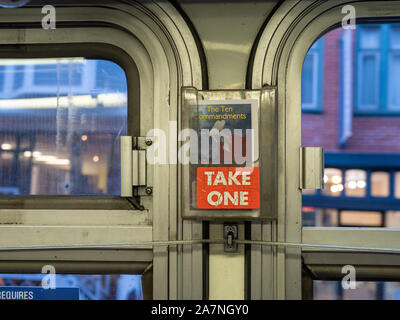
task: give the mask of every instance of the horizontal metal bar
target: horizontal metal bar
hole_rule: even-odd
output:
[[[132,210],[73,210],[27,209],[0,209],[0,233],[2,227],[7,227],[12,225],[16,225],[20,227],[43,226],[77,226],[107,226],[111,228],[113,226],[147,226],[149,218],[146,211]]]
[[[302,230],[302,243],[310,243],[320,245],[335,245],[346,246],[350,244],[353,246],[358,246],[372,248],[390,248],[398,250],[400,247],[400,229],[392,228],[338,228],[316,227],[304,227]]]
[[[166,241],[142,241],[122,243],[83,244],[85,243],[54,246],[39,245],[25,246],[16,246],[10,247],[0,246],[0,251],[5,251],[49,249],[80,249],[95,248],[99,249],[108,248],[126,248],[158,246],[186,245],[203,244],[221,244],[226,243],[227,239],[204,239],[202,240],[188,240]],[[238,244],[259,245],[293,248],[308,248],[321,249],[338,250],[340,251],[345,250],[359,252],[390,253],[400,253],[400,248],[381,248],[361,246],[332,245],[326,244],[293,243],[281,242],[256,241],[250,240],[237,240],[233,241]]]
[[[153,241],[153,227],[146,225],[130,226],[42,226],[9,225],[0,226],[0,248],[5,247],[14,247],[49,246],[66,246],[85,243],[91,245],[95,245],[103,242],[105,238],[110,242],[121,243],[141,241]]]

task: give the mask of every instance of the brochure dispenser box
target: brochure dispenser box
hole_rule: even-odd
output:
[[[181,213],[183,218],[201,220],[250,220],[276,220],[277,164],[277,126],[276,103],[276,89],[269,87],[261,90],[219,91],[200,91],[192,87],[183,87],[182,92],[182,114],[178,139],[178,156],[181,167]]]

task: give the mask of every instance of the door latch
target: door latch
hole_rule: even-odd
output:
[[[224,251],[227,252],[237,252],[238,250],[238,246],[236,242],[237,239],[238,241],[238,226],[235,224],[225,224],[224,227],[224,238],[226,242],[224,246]]]

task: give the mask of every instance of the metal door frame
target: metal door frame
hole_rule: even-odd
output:
[[[111,45],[119,48],[129,55],[138,67],[140,85],[140,134],[144,136],[153,128],[163,129],[168,135],[169,121],[178,120],[180,112],[179,90],[181,86],[193,86],[203,89],[204,64],[194,34],[183,17],[173,5],[167,2],[139,2],[103,3],[97,4],[73,1],[69,4],[64,1],[56,6],[58,28],[54,30],[41,30],[42,13],[38,8],[49,1],[33,1],[31,6],[12,10],[0,9],[1,28],[0,44],[64,44],[95,43]],[[70,212],[58,209],[50,210],[53,218],[48,220],[45,213],[27,209],[18,211],[23,216],[38,217],[36,225],[0,225],[0,245],[7,246],[38,244],[43,245],[65,245],[78,243],[107,243],[160,240],[174,240],[202,238],[202,223],[182,221],[177,200],[180,187],[178,180],[178,165],[153,165],[154,181],[153,195],[143,199],[148,223],[141,224],[133,217],[139,213],[130,209],[123,213],[110,210],[80,211],[82,221],[68,224]],[[96,263],[103,261],[128,262],[134,272],[145,268],[152,257],[154,299],[199,299],[203,298],[202,245],[188,248],[174,247],[161,247],[130,251],[112,250],[101,251],[88,257],[80,250],[71,250],[59,256],[41,251],[31,252],[3,252],[0,257],[6,263],[12,257],[11,267],[16,260],[24,261],[22,270],[28,270],[40,261],[57,262],[64,272],[77,272],[84,269],[84,262],[95,259]],[[141,260],[135,269],[131,263],[136,257]],[[75,268],[69,266],[65,261],[77,263]],[[96,268],[96,272],[107,271],[105,267]],[[2,213],[11,213],[6,208]],[[37,237],[38,231],[43,237]],[[178,151],[172,150],[173,155]]]
[[[300,173],[299,152],[301,145],[301,75],[304,58],[308,50],[315,41],[326,32],[340,26],[343,18],[342,9],[345,5],[355,6],[358,21],[367,22],[380,17],[379,21],[392,21],[400,15],[400,1],[359,1],[337,0],[328,1],[310,0],[283,1],[260,33],[251,58],[248,88],[259,89],[266,85],[278,87],[278,221],[274,223],[252,223],[251,238],[255,240],[318,243],[326,244],[330,243],[352,245],[358,241],[370,239],[369,244],[375,247],[389,246],[393,233],[400,238],[400,230],[382,230],[379,237],[371,239],[371,229],[351,229],[346,237],[341,229],[303,229],[301,217],[301,192],[299,187]],[[250,278],[252,299],[301,299],[301,250],[252,246],[251,251],[251,273]],[[321,261],[325,258],[323,253],[317,256]],[[325,255],[330,253],[326,250]],[[381,241],[380,237],[386,240]]]

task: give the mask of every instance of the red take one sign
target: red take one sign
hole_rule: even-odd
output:
[[[197,207],[200,209],[260,209],[259,177],[259,167],[197,167]]]

